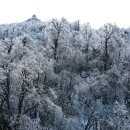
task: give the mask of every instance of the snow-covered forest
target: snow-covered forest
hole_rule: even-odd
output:
[[[82,24],[78,21],[72,22],[68,22],[65,18],[59,19],[61,20],[54,19],[45,22],[41,21],[34,15],[32,17],[24,22],[20,23],[6,24],[0,25],[0,130],[130,130],[130,29],[119,28],[118,26],[109,23],[104,25],[98,29],[93,29],[89,23]]]

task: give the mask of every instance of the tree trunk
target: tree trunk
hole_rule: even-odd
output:
[[[108,57],[108,42],[106,38],[105,43],[105,55],[104,59],[105,57],[104,62],[104,71],[107,71],[107,67]]]
[[[58,39],[55,39],[54,42],[54,59],[56,60],[57,51],[58,43]]]
[[[1,130],[12,130],[12,129],[9,125],[9,123],[5,120],[3,120],[3,129]]]

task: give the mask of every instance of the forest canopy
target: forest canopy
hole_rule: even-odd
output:
[[[130,128],[130,48],[130,28],[124,29],[112,24],[108,23],[97,29],[92,28],[89,23],[82,24],[78,21],[73,22],[69,22],[64,18],[59,19],[54,19],[44,22],[40,20],[33,14],[33,17],[21,23],[6,24],[0,25],[0,130],[129,130]]]

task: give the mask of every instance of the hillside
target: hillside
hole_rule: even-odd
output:
[[[104,25],[97,30],[92,28],[89,23],[81,25],[79,21],[76,21],[72,23],[68,22],[65,18],[59,19],[61,20],[54,19],[44,22],[40,20],[34,15],[31,18],[21,23],[6,24],[0,25],[0,130],[129,130],[130,128],[130,33],[130,29],[119,28],[118,26],[109,23]]]

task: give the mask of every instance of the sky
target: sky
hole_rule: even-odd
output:
[[[57,18],[59,19],[63,17],[64,17],[69,21],[71,22],[76,20],[80,20],[81,23],[85,23],[89,22],[90,24],[93,28],[97,28],[104,25],[106,23],[110,23],[115,24],[121,27],[125,27],[126,28],[130,26],[130,15],[129,17],[130,9],[130,0],[0,0],[0,24],[12,23],[17,22],[22,22],[28,19],[34,14],[40,19],[40,20],[45,21],[49,20],[53,18]]]

